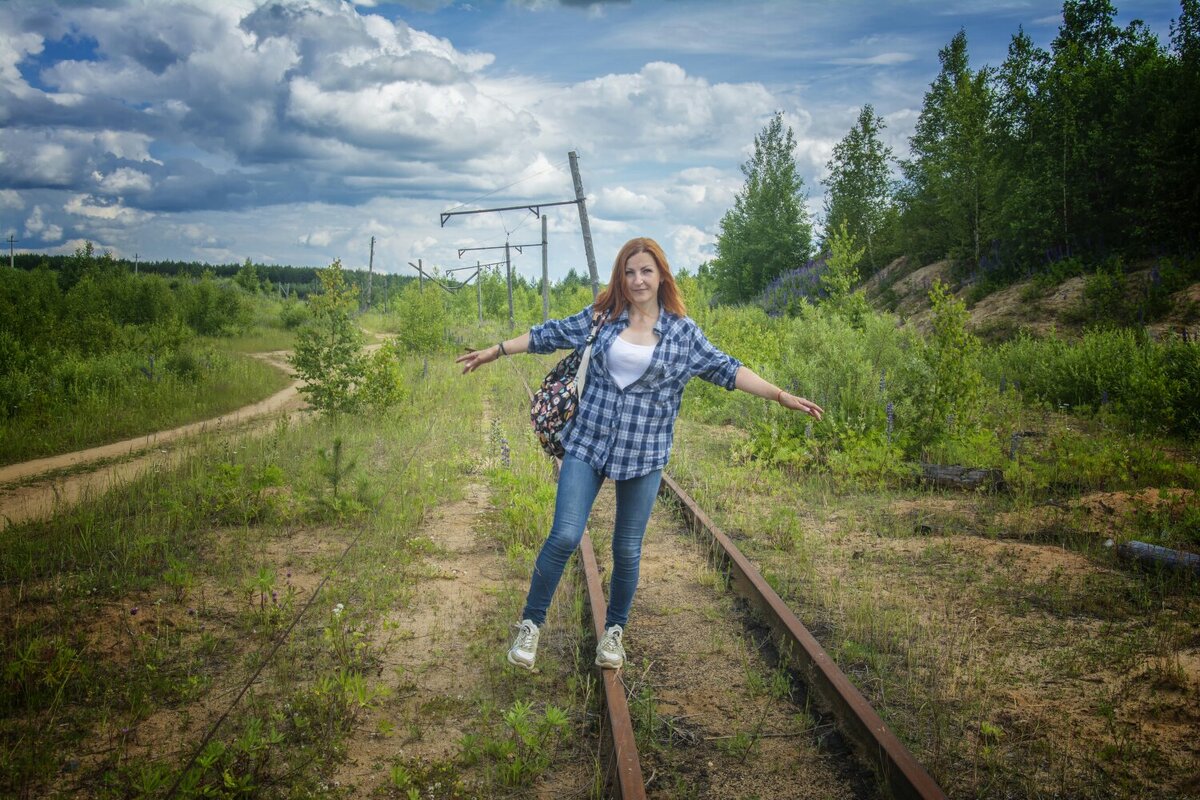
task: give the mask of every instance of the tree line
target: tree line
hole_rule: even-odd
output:
[[[939,53],[940,71],[927,89],[907,157],[898,158],[882,141],[885,122],[868,103],[829,160],[822,236],[818,237],[804,205],[805,187],[794,162],[794,135],[777,113],[754,141],[754,154],[742,167],[747,181],[721,222],[715,258],[700,269],[722,301],[742,302],[760,298],[769,285],[789,271],[800,270],[793,283],[817,289],[819,283],[802,275],[815,267],[811,260],[841,227],[864,252],[861,267],[864,278],[903,254],[923,263],[951,257],[965,278],[993,288],[1052,269],[1065,258],[1094,263],[1115,257],[1126,261],[1194,253],[1200,236],[1200,0],[1182,0],[1166,46],[1139,20],[1118,27],[1110,0],[1069,0],[1063,4],[1063,21],[1048,51],[1037,46],[1021,28],[1012,36],[1005,61],[999,66],[971,67],[966,30],[958,32]]]
[[[217,278],[231,278],[248,290],[259,291],[275,290],[286,296],[304,298],[321,287],[318,275],[321,268],[257,263],[248,258],[243,263],[213,264],[204,262],[175,260],[135,261],[117,258],[108,253],[96,254],[92,243],[87,243],[81,250],[86,252],[88,259],[101,259],[110,270],[198,280],[207,275]],[[83,274],[81,253],[67,255],[28,253],[13,254],[13,265],[20,270],[30,271],[40,268],[56,272],[63,291],[69,290]],[[367,281],[371,279],[373,292],[381,297],[395,292],[416,279],[411,276],[377,272],[372,275],[366,270],[346,270],[347,279],[360,287],[365,298]]]

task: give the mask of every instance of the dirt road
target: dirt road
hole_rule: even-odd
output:
[[[153,466],[167,466],[180,457],[180,450],[163,447],[196,434],[225,429],[230,430],[254,421],[260,424],[278,415],[297,411],[303,407],[303,399],[298,395],[299,381],[294,382],[272,396],[219,417],[88,449],[0,467],[0,531],[16,523],[47,516],[56,508],[71,505],[87,494],[103,492]],[[285,351],[254,355],[282,369],[288,370]]]

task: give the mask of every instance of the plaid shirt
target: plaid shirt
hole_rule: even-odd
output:
[[[666,466],[672,445],[673,431],[685,385],[695,375],[732,391],[741,362],[712,346],[693,320],[661,310],[653,331],[659,336],[649,367],[639,379],[622,390],[611,380],[606,361],[614,339],[629,326],[628,310],[598,331],[587,373],[584,396],[563,437],[564,450],[614,480],[634,479]],[[563,320],[551,320],[530,329],[529,352],[539,353],[576,348],[584,343],[592,325],[592,306]]]

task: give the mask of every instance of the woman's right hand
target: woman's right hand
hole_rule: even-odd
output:
[[[468,373],[486,364],[496,360],[499,356],[499,348],[497,344],[480,350],[471,351],[457,358],[455,363],[464,363],[463,375]]]

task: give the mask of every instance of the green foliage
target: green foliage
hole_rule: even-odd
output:
[[[923,447],[933,445],[946,436],[975,429],[980,423],[982,376],[977,362],[981,347],[977,338],[966,329],[968,315],[964,303],[952,295],[947,287],[936,280],[928,295],[932,305],[932,335],[921,351],[919,374],[914,382],[914,410],[917,415],[916,443]]]
[[[234,276],[233,282],[249,293],[255,293],[259,292],[263,289],[263,285],[258,275],[256,267],[248,257],[242,266]]]
[[[805,263],[812,248],[812,229],[804,203],[803,180],[799,174],[795,158],[795,140],[791,128],[784,129],[782,115],[778,112],[754,140],[754,154],[742,167],[746,181],[734,204],[721,220],[721,232],[716,245],[717,256],[711,266],[718,293],[723,300],[736,302],[748,300],[756,296],[779,274]]]
[[[919,470],[913,462],[907,461],[898,441],[889,442],[885,431],[872,429],[864,432],[849,430],[839,437],[840,447],[827,454],[828,471],[847,488],[872,490],[911,482]]]
[[[827,244],[833,233],[845,227],[852,240],[862,243],[866,254],[867,275],[873,274],[894,255],[894,229],[896,212],[891,174],[892,152],[879,138],[886,125],[869,103],[861,110],[856,124],[834,148],[832,157],[827,165],[830,174],[821,181],[828,189],[825,205],[825,236]]]
[[[406,401],[410,394],[405,374],[401,367],[402,357],[398,344],[389,340],[369,356],[361,384],[358,390],[358,400],[365,409],[377,412],[383,412]]]
[[[862,324],[862,320],[870,313],[870,307],[863,292],[854,290],[859,281],[858,265],[865,251],[865,247],[856,249],[854,236],[849,232],[848,223],[844,220],[827,235],[828,256],[826,260],[826,268],[820,275],[820,285],[826,294],[820,303],[833,313],[843,317],[856,327]]]
[[[943,68],[926,94],[908,158],[903,162],[902,217],[908,252],[923,261],[954,257],[986,285],[1002,285],[1032,273],[1056,271],[1055,264],[1068,257],[1091,259],[1116,252],[1130,260],[1152,253],[1192,251],[1200,226],[1194,189],[1200,167],[1191,154],[1200,122],[1200,93],[1194,32],[1200,11],[1192,0],[1180,4],[1180,17],[1172,26],[1172,49],[1164,48],[1145,24],[1136,19],[1123,28],[1116,25],[1116,10],[1109,0],[1068,0],[1063,4],[1062,23],[1048,52],[1018,28],[999,68],[970,69],[965,34],[960,31],[939,54]]]
[[[943,67],[927,93],[911,144],[911,158],[901,163],[907,181],[904,229],[911,232],[910,249],[924,260],[951,255],[978,264],[988,237],[985,226],[995,192],[988,137],[992,107],[991,70],[970,70],[965,31],[960,30],[938,55]]]
[[[348,284],[339,259],[318,273],[322,291],[309,299],[311,319],[298,333],[295,349],[290,362],[303,382],[300,390],[311,406],[326,414],[353,411],[357,406],[356,390],[365,372],[367,363],[363,348],[363,334],[352,319],[356,304],[357,288]]]
[[[230,284],[218,282],[211,272],[206,272],[198,282],[185,284],[181,289],[181,304],[183,316],[189,326],[199,334],[217,336],[231,333],[244,327],[248,321],[249,307],[243,295]]]
[[[301,327],[310,320],[310,313],[307,305],[297,300],[288,300],[283,303],[280,312],[280,323],[288,330],[295,330]]]
[[[1189,435],[1200,433],[1200,346],[1177,339],[1156,342],[1133,330],[1096,329],[1087,332],[1077,344],[1056,338],[1039,339],[1023,334],[989,352],[983,366],[991,381],[1016,384],[1027,399],[1089,413],[1107,412],[1116,415],[1134,430]]]
[[[399,293],[391,307],[395,322],[395,340],[399,352],[429,355],[444,349],[447,343],[446,330],[448,323],[447,305],[444,290],[429,284],[422,292],[415,284],[410,284]]]
[[[507,788],[530,787],[545,772],[567,733],[569,720],[564,711],[549,705],[540,716],[535,713],[530,703],[518,700],[502,714],[504,726],[502,734],[495,737],[482,737],[469,734],[460,741],[461,759],[468,766],[479,763],[484,763],[492,780]]]

